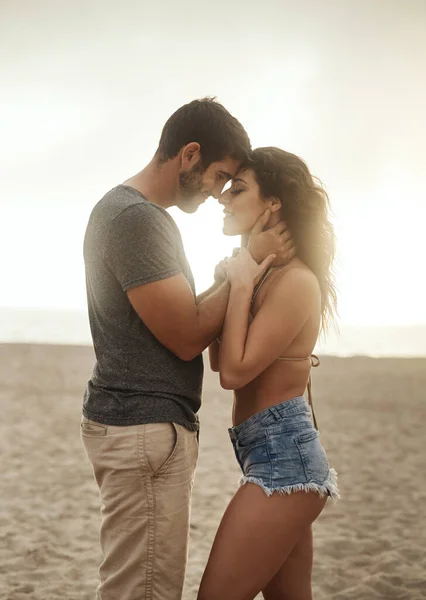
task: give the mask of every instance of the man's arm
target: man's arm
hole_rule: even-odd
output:
[[[208,347],[221,331],[226,311],[229,293],[229,285],[227,281],[213,287],[211,293],[203,295],[202,300],[195,300],[185,276],[181,273],[172,277],[144,285],[129,289],[127,295],[134,309],[154,336],[166,347],[177,356],[183,360],[190,361]]]
[[[211,370],[215,372],[219,372],[219,343],[216,338],[209,346],[208,350],[209,352],[209,358],[210,366]]]
[[[227,283],[221,284],[197,300],[185,276],[177,259],[176,242],[176,227],[171,218],[156,206],[141,203],[126,208],[111,222],[104,248],[104,259],[124,291],[137,314],[155,337],[166,347],[182,360],[190,360],[202,352],[217,335],[223,323],[229,292]]]
[[[209,288],[203,292],[197,295],[196,301],[197,305],[199,304],[209,296],[215,292],[216,292],[218,288],[223,281],[225,281],[225,277],[222,281],[215,281],[213,285]]]
[[[182,360],[189,361],[202,352],[217,336],[222,328],[229,296],[229,285],[227,281],[215,285],[196,300],[191,289],[177,262],[175,248],[172,242],[174,233],[173,226],[165,215],[154,206],[136,207],[125,210],[115,219],[110,231],[105,250],[105,259],[126,293],[135,311],[150,331],[161,343]],[[272,242],[260,227],[253,237],[265,239],[267,247]],[[266,246],[260,242],[260,247]]]
[[[230,287],[226,277],[226,260],[220,263],[215,273],[215,283],[209,289],[198,296],[195,300],[186,278],[182,274],[127,290],[127,294],[134,309],[154,336],[166,347],[182,360],[191,360],[209,346],[221,332],[227,308]],[[257,260],[262,260],[276,249],[287,256],[293,251],[290,235],[282,236],[286,226],[280,223],[280,228],[264,232],[263,228],[268,216],[268,210],[259,219],[250,237],[252,245],[257,251]]]

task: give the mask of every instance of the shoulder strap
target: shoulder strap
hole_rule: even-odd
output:
[[[312,388],[312,380],[310,374],[307,385],[308,397],[308,402],[311,409],[313,422],[316,429],[318,432],[318,426],[315,414],[313,405]],[[311,358],[311,367],[317,367],[321,364],[318,356],[312,353]]]
[[[312,384],[311,375],[309,375],[308,383],[307,384],[308,398],[308,402],[311,409],[312,417],[315,428],[318,432],[318,426],[317,422],[313,405],[312,392]]]
[[[251,308],[253,305],[256,297],[268,276],[269,276],[271,272],[282,267],[284,265],[280,265],[275,267],[273,266],[266,270],[260,280],[255,287],[254,290],[251,301]]]

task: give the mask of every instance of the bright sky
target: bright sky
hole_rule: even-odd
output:
[[[178,3],[170,0],[160,2],[77,0],[72,2],[17,0],[0,3],[0,65],[3,83],[0,98],[0,201],[1,205],[0,238],[1,270],[0,307],[86,308],[81,244],[90,210],[106,191],[141,169],[153,155],[165,120],[181,105],[197,97],[214,94],[245,125],[254,145],[276,145],[300,155],[325,183],[331,199],[338,242],[337,273],[342,322],[365,325],[426,323],[426,295],[422,263],[426,207],[424,179],[426,126],[426,3],[422,0],[391,2],[384,0],[309,1],[264,0],[261,4],[244,0]],[[199,292],[209,286],[215,264],[239,242],[221,235],[221,209],[212,198],[193,216],[171,210],[181,229]]]

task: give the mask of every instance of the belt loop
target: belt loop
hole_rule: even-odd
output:
[[[278,421],[282,419],[281,415],[279,411],[276,407],[277,406],[273,406],[269,408],[269,409],[271,413],[274,417],[276,421]]]

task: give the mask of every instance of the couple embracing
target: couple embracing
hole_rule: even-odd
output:
[[[191,495],[199,447],[199,423],[203,370],[202,352],[208,348],[211,366],[225,389],[234,390],[234,403],[229,434],[242,474],[239,487],[221,521],[199,589],[198,600],[251,600],[261,591],[266,600],[311,600],[312,526],[328,499],[338,497],[336,474],[329,464],[317,431],[310,386],[310,370],[318,361],[312,353],[320,332],[334,316],[336,297],[332,275],[334,236],[328,217],[328,196],[300,158],[276,147],[252,149],[245,128],[220,104],[212,99],[201,99],[181,107],[166,122],[153,160],[140,172],[106,194],[92,211],[85,235],[84,250],[89,317],[96,358],[94,369],[85,391],[81,427],[82,441],[99,487],[102,504],[100,538],[102,557],[97,600],[181,600],[188,550]],[[241,250],[217,266],[212,287],[198,297],[178,228],[166,209],[173,205],[190,214],[211,195],[224,207],[224,235],[241,236]]]

